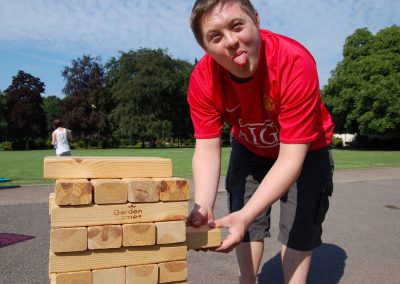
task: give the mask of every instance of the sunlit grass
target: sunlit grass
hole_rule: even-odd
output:
[[[43,159],[47,156],[55,156],[54,150],[36,150],[34,151],[0,151],[0,177],[11,178],[10,182],[1,183],[0,186],[17,185],[52,184],[54,180],[47,180],[43,179]],[[121,156],[154,157],[171,158],[173,165],[173,176],[188,178],[192,177],[191,162],[194,148],[174,148],[138,149],[98,149],[72,150],[73,156]],[[366,168],[378,167],[400,167],[400,151],[366,151],[344,150],[334,150],[333,153],[336,169]],[[226,175],[230,151],[229,147],[224,147],[222,153],[222,165],[221,174]]]

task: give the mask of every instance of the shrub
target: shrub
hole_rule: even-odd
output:
[[[7,141],[0,143],[0,149],[5,151],[9,151],[13,150],[12,143],[8,141]]]
[[[338,149],[343,148],[343,142],[342,138],[338,137],[334,137],[336,136],[332,137],[332,145],[334,149]]]

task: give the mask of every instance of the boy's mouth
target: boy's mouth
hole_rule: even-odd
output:
[[[246,65],[248,61],[248,57],[246,52],[244,51],[240,51],[236,53],[233,59],[236,65],[242,66]]]

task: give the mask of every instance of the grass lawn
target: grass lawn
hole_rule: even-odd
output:
[[[1,183],[0,186],[21,185],[46,184],[50,184],[54,182],[53,180],[43,180],[43,158],[47,156],[54,156],[56,152],[53,149],[49,150],[21,151],[0,151],[0,177],[10,178],[13,181]],[[191,178],[191,161],[194,149],[192,148],[162,148],[158,149],[104,149],[72,150],[73,156],[131,156],[144,157],[149,156],[154,157],[171,158],[173,165],[173,175],[179,177]],[[334,150],[335,168],[340,169],[383,167],[400,167],[400,151],[366,151],[344,150]],[[229,158],[230,148],[223,148],[221,174],[226,176],[226,171]]]

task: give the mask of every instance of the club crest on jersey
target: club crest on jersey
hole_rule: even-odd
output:
[[[274,112],[276,110],[276,106],[275,102],[271,97],[266,94],[264,94],[263,97],[263,101],[264,109],[268,112]]]

